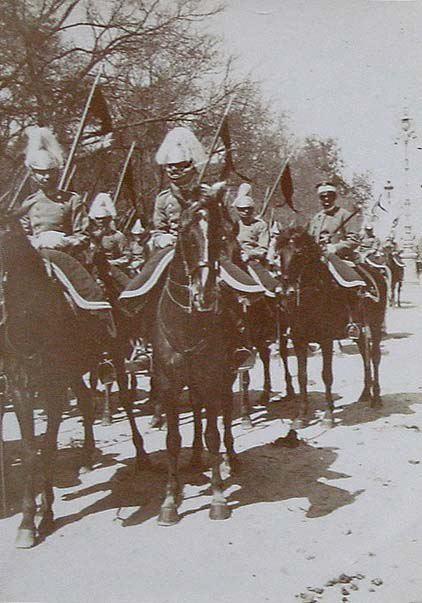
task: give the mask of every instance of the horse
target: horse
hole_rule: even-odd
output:
[[[259,399],[259,403],[265,405],[269,403],[272,390],[272,386],[270,366],[270,343],[274,342],[279,344],[279,353],[283,364],[286,387],[286,399],[293,399],[295,394],[288,362],[287,335],[288,324],[286,314],[279,300],[260,295],[256,298],[248,299],[246,324],[248,329],[248,335],[250,342],[256,349],[262,362],[264,379],[263,390]],[[243,370],[239,372],[240,392],[240,407],[241,423],[244,429],[248,429],[252,427],[250,415],[249,390],[250,380],[249,370]]]
[[[77,397],[84,416],[85,436],[84,448],[89,451],[95,447],[92,428],[93,420],[91,395],[82,378],[100,356],[103,349],[111,349],[120,387],[121,399],[129,418],[138,465],[148,460],[128,399],[126,376],[124,372],[124,355],[120,352],[118,339],[113,343],[103,320],[84,312],[77,312],[58,282],[49,275],[48,265],[30,243],[21,226],[16,212],[0,216],[0,256],[1,308],[2,312],[0,350],[9,393],[13,401],[21,432],[23,449],[24,487],[21,522],[18,528],[16,542],[17,548],[29,548],[37,544],[37,537],[46,537],[54,528],[53,502],[54,496],[52,483],[57,446],[57,437],[68,386]],[[47,424],[41,455],[43,482],[41,497],[41,521],[36,529],[35,520],[36,506],[34,484],[37,466],[37,447],[34,434],[33,397],[35,391],[44,398]]]
[[[219,260],[225,242],[224,225],[227,219],[223,213],[224,208],[215,197],[203,199],[198,195],[198,199],[182,209],[174,257],[170,263],[164,285],[160,293],[151,335],[154,397],[164,408],[167,424],[168,484],[158,519],[159,525],[171,525],[180,520],[177,509],[180,492],[178,472],[178,459],[181,447],[177,402],[184,387],[189,387],[194,411],[194,434],[192,464],[199,465],[203,446],[201,409],[205,407],[206,415],[205,441],[212,460],[212,471],[211,484],[213,494],[210,509],[210,519],[220,520],[228,518],[230,513],[223,491],[220,467],[220,436],[217,426],[217,419],[220,409],[223,415],[224,431],[224,441],[228,462],[234,462],[235,457],[231,427],[232,419],[232,388],[237,368],[232,365],[234,347],[230,319],[221,302],[221,292],[217,281]]]
[[[389,303],[390,307],[401,307],[401,292],[404,275],[404,266],[397,252],[392,251],[389,247],[384,247],[384,251],[386,258],[386,264],[391,273],[391,282],[389,294]]]
[[[333,380],[332,365],[334,340],[343,338],[350,308],[349,291],[336,285],[333,281],[326,263],[323,258],[321,248],[303,228],[296,227],[285,230],[279,235],[277,247],[280,258],[283,290],[292,339],[298,364],[299,398],[297,419],[293,425],[301,427],[308,413],[307,376],[307,347],[309,343],[318,343],[321,348],[323,364],[322,375],[325,387],[325,396],[327,407],[324,420],[329,426],[334,425],[332,387]],[[364,368],[364,387],[359,399],[370,403],[373,408],[381,405],[379,374],[379,367],[381,356],[380,344],[386,307],[387,289],[384,278],[378,270],[365,267],[366,272],[376,285],[379,299],[363,297],[358,298],[362,326],[357,343],[363,360]]]

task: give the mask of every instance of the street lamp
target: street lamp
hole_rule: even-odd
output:
[[[404,217],[403,248],[409,252],[413,252],[413,242],[414,238],[412,234],[412,226],[411,207],[409,191],[409,160],[408,149],[410,140],[416,137],[413,131],[411,120],[406,111],[404,116],[401,119],[402,137],[404,144],[404,160],[405,182],[405,200],[403,205],[404,213],[403,211]]]

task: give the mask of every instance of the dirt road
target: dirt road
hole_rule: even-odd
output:
[[[343,353],[335,357],[336,427],[326,431],[319,421],[323,406],[319,353],[310,359],[311,386],[314,421],[299,433],[302,443],[292,450],[272,444],[287,430],[292,407],[284,401],[272,402],[268,409],[255,405],[253,431],[243,431],[236,419],[234,430],[242,467],[238,475],[227,480],[227,494],[233,513],[228,521],[213,522],[208,519],[209,492],[207,476],[183,474],[185,485],[180,524],[170,528],[158,527],[156,519],[164,491],[165,470],[133,477],[131,461],[133,454],[127,422],[119,414],[111,427],[95,426],[99,460],[93,471],[79,476],[76,444],[83,433],[78,417],[67,415],[61,427],[56,486],[56,532],[32,550],[15,550],[13,543],[19,519],[20,473],[18,437],[12,412],[7,413],[5,424],[9,514],[0,521],[0,600],[5,601],[60,602],[215,603],[289,603],[294,601],[411,603],[422,602],[422,370],[422,289],[417,285],[406,285],[403,292],[404,308],[388,311],[388,337],[384,340],[381,372],[384,407],[376,412],[356,403],[361,387],[361,361],[353,344],[346,345]],[[140,401],[138,419],[154,463],[165,465],[165,432],[148,429],[148,409]],[[187,447],[192,433],[191,417],[187,412],[183,416],[183,443]],[[274,389],[283,393],[279,363],[273,358]],[[260,389],[262,367],[254,368],[253,388]],[[138,383],[145,390],[148,382]]]

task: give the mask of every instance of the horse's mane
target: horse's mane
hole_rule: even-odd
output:
[[[317,259],[321,257],[322,253],[321,247],[307,231],[302,227],[290,227],[281,231],[276,240],[276,250],[279,251],[290,243],[292,243],[298,248],[305,250],[308,257]]]

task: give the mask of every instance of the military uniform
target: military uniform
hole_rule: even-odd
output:
[[[238,221],[239,229],[237,237],[241,250],[245,252],[250,260],[264,260],[267,254],[269,245],[269,229],[267,223],[260,218],[254,217],[250,223],[245,223],[241,220]]]
[[[309,234],[311,234],[318,243],[320,242],[321,233],[325,231],[330,238],[332,243],[336,243],[345,238],[350,231],[350,221],[343,225],[344,222],[350,217],[351,213],[347,210],[337,206],[335,206],[328,211],[323,210],[319,211],[311,220],[308,228]]]
[[[364,233],[361,237],[360,242],[360,249],[364,254],[378,251],[381,245],[380,239],[373,234]]]
[[[88,309],[109,309],[110,305],[104,301],[104,296],[91,274],[87,271],[80,261],[79,253],[89,247],[89,219],[80,196],[75,193],[58,190],[52,192],[47,196],[41,189],[22,202],[22,210],[27,211],[21,221],[24,229],[30,238],[33,245],[40,250],[41,256],[55,265],[66,277],[70,281],[70,285],[82,299],[80,307]],[[50,234],[59,235],[59,244],[48,242],[46,238]]]
[[[113,265],[124,265],[128,263],[128,258],[127,253],[128,249],[128,245],[126,237],[123,233],[117,230],[110,230],[109,232],[105,232],[101,237],[101,246],[104,251],[107,258]]]
[[[159,193],[156,199],[152,221],[153,225],[152,236],[152,241],[154,246],[160,246],[159,241],[162,234],[170,234],[176,237],[177,235],[180,217],[183,207],[191,202],[190,193],[190,188],[182,189],[172,184],[169,188]]]
[[[89,220],[81,197],[75,193],[57,190],[48,197],[41,189],[27,198],[22,205],[22,209],[26,210],[26,214],[22,220],[22,224],[27,234],[32,237],[35,243],[42,233],[54,231],[61,233],[65,236],[63,249],[70,250],[74,248],[80,248],[87,247],[89,243],[89,236],[88,232]]]

